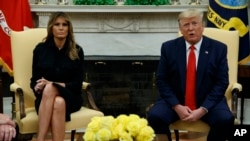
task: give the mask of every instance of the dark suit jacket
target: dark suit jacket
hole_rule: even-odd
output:
[[[198,60],[196,84],[196,97],[197,107],[203,106],[209,110],[214,107],[218,103],[222,103],[218,105],[228,106],[226,104],[225,96],[224,95],[229,83],[228,73],[227,54],[227,46],[224,44],[204,36],[201,46]],[[159,98],[162,99],[163,98],[165,102],[171,106],[178,104],[184,104],[186,76],[186,48],[185,41],[183,37],[179,37],[179,38],[162,43],[161,51],[161,55],[157,72],[157,85],[159,92]]]

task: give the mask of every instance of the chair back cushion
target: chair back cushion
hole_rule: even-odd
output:
[[[33,92],[30,88],[30,81],[32,70],[32,64],[33,50],[36,45],[43,40],[43,39],[47,34],[47,30],[44,28],[33,28],[35,29],[30,29],[23,31],[11,31],[11,37],[10,35],[11,43],[12,58],[13,64],[13,69],[14,83],[21,86],[25,94],[24,96],[25,102],[25,106],[26,108],[31,107],[33,107],[34,103],[34,96]],[[17,111],[19,106],[20,105],[16,105]],[[16,98],[16,102],[18,103],[18,101]]]
[[[239,44],[239,32],[237,31],[231,31],[215,28],[208,28],[208,27],[204,29],[204,33],[203,34],[209,37],[222,42],[226,44],[228,48],[227,53],[228,64],[229,70],[229,85],[226,91],[225,96],[226,94],[228,104],[231,109],[231,93],[230,88],[234,85],[232,84],[237,83],[238,64],[238,60]]]
[[[205,35],[216,40],[218,40],[226,44],[228,48],[227,56],[229,68],[229,80],[230,84],[237,83],[237,79],[238,63],[239,42],[239,32],[235,30],[236,31],[221,30],[223,29],[213,28],[205,28],[204,32],[204,36]]]

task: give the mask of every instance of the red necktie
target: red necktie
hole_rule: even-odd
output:
[[[195,89],[196,81],[196,59],[194,49],[195,51],[195,47],[192,45],[190,48],[190,50],[188,58],[188,62],[186,78],[186,90],[185,101],[185,105],[189,107],[189,108],[193,110],[196,109],[195,90],[196,88]]]

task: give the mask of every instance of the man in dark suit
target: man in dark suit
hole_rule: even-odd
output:
[[[178,18],[179,28],[183,36],[177,38],[163,43],[161,49],[161,55],[157,72],[157,84],[159,95],[154,105],[150,110],[148,114],[148,120],[150,125],[154,130],[156,134],[156,141],[163,141],[167,140],[167,134],[170,133],[168,126],[175,121],[180,120],[192,122],[196,121],[200,119],[207,123],[210,127],[210,131],[207,138],[207,141],[225,141],[231,132],[230,130],[233,125],[234,118],[228,106],[224,95],[229,83],[228,76],[227,51],[227,45],[202,35],[204,28],[203,13],[195,9],[189,9],[181,13],[180,13]],[[188,58],[191,51],[189,46],[194,46],[194,55],[196,59],[195,64],[196,74],[190,78],[186,78],[187,74]],[[186,84],[190,84],[193,78],[196,78],[194,83],[195,85],[193,92],[194,96],[186,96],[187,87]],[[194,98],[194,108],[186,104],[192,100],[186,100],[187,97]]]

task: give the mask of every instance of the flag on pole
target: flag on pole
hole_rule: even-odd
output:
[[[209,4],[207,18],[207,26],[210,27],[215,27],[226,30],[238,30],[240,35],[239,52],[239,61],[243,60],[243,59],[248,57],[250,53],[249,40],[249,33],[248,14],[247,7],[248,5],[247,0],[209,0]]]
[[[3,67],[9,74],[11,77],[13,73],[12,62],[11,50],[10,43],[10,36],[11,30],[19,31],[23,31],[25,27],[30,28],[34,27],[33,26],[33,22],[30,8],[29,1],[27,0],[0,0],[0,27],[1,25],[0,34],[0,63]]]

